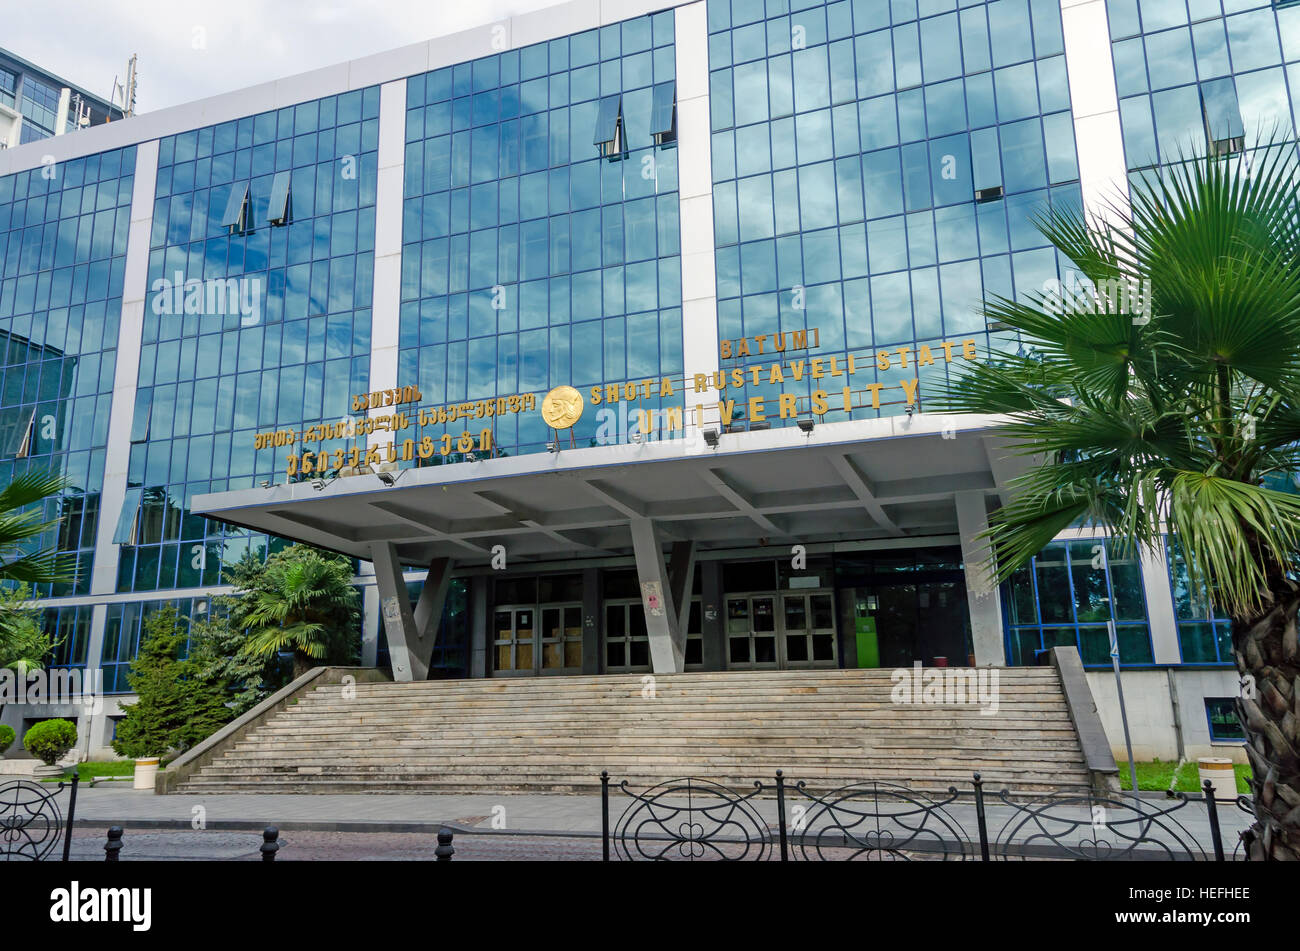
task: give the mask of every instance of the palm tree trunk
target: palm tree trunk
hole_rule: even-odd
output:
[[[1284,577],[1275,576],[1271,606],[1262,616],[1233,619],[1232,638],[1238,671],[1243,674],[1243,688],[1236,704],[1246,736],[1246,752],[1251,762],[1255,817],[1247,856],[1253,860],[1300,860],[1300,649],[1297,644],[1297,610],[1300,605],[1300,586]]]
[[[295,680],[310,670],[314,665],[313,659],[303,652],[295,649],[293,660],[293,668],[292,679]]]

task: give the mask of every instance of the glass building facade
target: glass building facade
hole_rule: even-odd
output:
[[[399,469],[468,459],[460,436],[541,470],[560,437],[535,410],[552,388],[646,387],[634,409],[690,408],[693,373],[744,370],[757,361],[719,353],[714,342],[808,334],[820,359],[856,363],[849,409],[834,400],[816,422],[870,421],[920,409],[965,353],[1016,352],[1020,342],[977,312],[984,297],[1025,295],[1069,274],[1032,222],[1042,209],[1086,206],[1089,154],[1070,95],[1082,83],[1114,83],[1120,167],[1132,174],[1200,148],[1233,155],[1270,127],[1293,139],[1300,65],[1300,9],[1244,0],[1109,0],[1101,46],[1086,47],[1057,0],[704,0],[703,5],[660,2],[564,32],[536,26],[518,47],[475,40],[372,66],[358,89],[307,76],[288,102],[250,92],[220,97],[197,129],[173,115],[136,117],[137,144],[43,165],[37,150],[0,152],[0,483],[34,467],[61,471],[70,487],[46,509],[58,525],[43,541],[75,555],[77,577],[41,591],[60,666],[102,668],[109,693],[123,693],[146,611],[168,603],[193,616],[221,586],[223,566],[287,543],[195,512],[195,496],[343,476],[378,435],[355,430],[359,393],[418,390],[396,441],[459,447],[386,460]],[[753,549],[697,574],[686,615],[690,669],[962,662],[981,649],[969,619],[962,550],[949,532],[911,550],[865,542],[854,551],[821,552],[797,573]],[[1127,669],[1230,665],[1226,623],[1190,591],[1176,550],[1152,559],[1070,531],[1000,589],[1002,663],[1035,664],[1050,646],[1076,645],[1087,667],[1108,668],[1110,621]],[[528,565],[487,583],[469,574],[453,579],[432,668],[440,675],[650,670],[643,596],[629,556],[592,568]],[[795,393],[798,413],[768,426],[812,416],[812,374],[774,382],[744,373],[726,388],[741,429],[749,399]],[[572,446],[628,442],[628,399],[580,417]],[[386,657],[374,573],[359,564],[370,663]],[[701,224],[711,229],[701,255],[686,251]],[[0,98],[25,94],[0,71]],[[688,308],[707,290],[706,314]]]
[[[899,377],[916,377],[920,404],[951,371],[942,341],[975,338],[978,348],[1017,349],[1014,337],[990,331],[975,306],[987,295],[1014,297],[1060,276],[1058,257],[1032,223],[1032,213],[1047,204],[1079,203],[1078,174],[1059,6],[1055,0],[1000,0],[990,3],[914,2],[711,2],[709,48],[719,336],[728,339],[818,328],[822,351],[869,369],[854,376],[853,418],[901,413],[908,404]],[[760,383],[744,394],[772,397],[782,386]],[[865,388],[875,382],[884,386],[871,400]],[[842,410],[826,414],[826,420],[849,417]],[[807,380],[802,408],[815,385]],[[933,362],[908,369],[933,354]]]
[[[417,381],[426,403],[451,406],[572,385],[583,392],[596,384],[682,375],[681,278],[676,153],[671,141],[656,145],[651,125],[656,93],[671,96],[675,78],[674,19],[670,10],[449,67],[407,80],[400,381]],[[510,454],[545,451],[549,436],[539,415],[510,414],[489,420],[497,450]],[[612,117],[619,138],[615,153],[606,157],[598,151],[599,125]],[[449,423],[416,426],[416,439],[460,434],[468,425]],[[599,424],[595,414],[579,423],[573,435],[582,446],[594,442]],[[477,433],[485,416],[479,412],[467,427]]]
[[[4,49],[0,49],[0,110],[10,109],[21,118],[15,136],[4,111],[0,111],[0,148],[33,142],[74,131],[85,126],[79,124],[79,115],[86,127],[122,118],[122,109],[73,86]],[[60,99],[66,89],[69,99],[66,109],[60,117]]]
[[[379,91],[373,87],[167,137],[160,142],[148,266],[148,285],[132,431],[127,494],[114,539],[119,545],[118,591],[151,591],[219,584],[222,566],[239,560],[252,546],[267,550],[268,539],[194,516],[190,501],[195,494],[275,480],[279,454],[255,451],[256,432],[280,428],[301,429],[348,415],[352,394],[367,390],[369,369]],[[186,283],[238,288],[238,307],[225,306],[222,313],[188,312],[184,302]],[[271,204],[274,196],[291,211],[283,224],[271,223]],[[243,200],[240,222],[223,224],[228,207]]]

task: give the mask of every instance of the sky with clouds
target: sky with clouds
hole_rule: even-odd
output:
[[[105,99],[110,95],[115,77],[122,81],[130,54],[139,53],[137,112],[160,109],[395,48],[552,5],[556,0],[289,0],[37,0],[0,0],[0,19],[5,23],[0,46]]]

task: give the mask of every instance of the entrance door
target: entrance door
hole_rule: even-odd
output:
[[[582,666],[582,615],[580,603],[553,603],[538,605],[501,605],[494,610],[494,674],[502,676],[545,674],[579,673]]]
[[[888,583],[867,585],[846,591],[853,605],[858,649],[858,667],[906,667],[919,660],[926,666],[942,663],[951,666],[967,666],[970,650],[969,619],[966,607],[964,578],[935,578],[902,582],[891,578]]]
[[[582,608],[580,603],[543,605],[540,611],[542,622],[540,630],[541,642],[540,660],[542,673],[580,672],[582,665]]]
[[[732,668],[757,669],[782,669],[837,666],[837,656],[833,593],[829,590],[811,590],[738,595],[726,597],[727,613],[728,665]]]
[[[837,661],[833,595],[829,591],[813,593],[785,593],[781,596],[783,605],[782,629],[783,667],[798,667],[835,666]]]
[[[505,605],[497,607],[494,613],[494,638],[495,672],[504,675],[533,673],[537,664],[535,606],[517,606]]]

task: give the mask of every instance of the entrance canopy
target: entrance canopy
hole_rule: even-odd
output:
[[[1028,458],[1014,454],[996,434],[994,417],[921,415],[820,424],[807,433],[795,427],[720,435],[712,448],[698,431],[687,431],[687,438],[506,457],[204,495],[194,499],[194,511],[224,521],[370,560],[376,545],[392,545],[399,563],[422,566],[447,557],[464,566],[490,562],[494,546],[504,546],[513,565],[521,559],[629,554],[632,550],[631,522],[649,520],[666,542],[688,540],[705,550],[768,543],[803,544],[959,533],[959,499],[1006,496],[1010,481],[1029,466]]]

